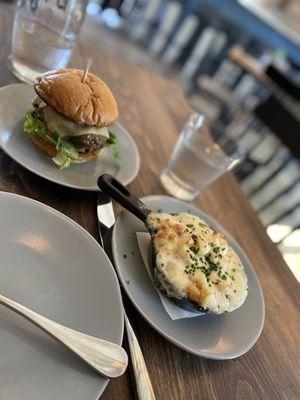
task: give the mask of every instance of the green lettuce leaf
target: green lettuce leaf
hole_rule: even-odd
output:
[[[31,134],[42,138],[48,142],[55,145],[59,136],[60,135],[52,135],[47,128],[45,124],[38,116],[38,112],[33,106],[26,114],[25,120],[24,123],[24,130],[27,132]]]
[[[113,153],[113,157],[116,164],[120,169],[121,165],[121,151],[120,144],[117,138],[114,133],[109,132],[109,137],[106,142],[106,146],[111,147],[112,147]]]
[[[68,168],[72,162],[77,162],[80,158],[79,154],[75,146],[71,142],[66,140],[62,138],[56,133],[50,133],[45,124],[38,116],[38,111],[33,107],[27,112],[26,117],[24,123],[24,130],[29,133],[33,135],[37,136],[52,144],[56,146],[57,155],[51,159],[62,169]]]
[[[70,142],[65,140],[60,137],[59,138],[56,147],[57,148],[57,152],[56,156],[51,159],[62,169],[68,168],[71,164],[72,162],[76,162],[80,159],[79,154],[75,146]]]
[[[63,154],[63,153],[58,152],[56,156],[51,159],[62,169],[68,168],[71,164],[71,159]]]

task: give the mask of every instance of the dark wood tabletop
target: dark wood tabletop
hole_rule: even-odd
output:
[[[271,242],[257,216],[232,174],[228,173],[201,193],[194,203],[204,211],[216,219],[235,237],[249,257],[261,282],[266,304],[266,317],[263,331],[258,341],[248,353],[238,359],[227,361],[217,361],[202,359],[184,352],[167,341],[145,322],[129,303],[126,307],[143,351],[157,398],[165,400],[258,399],[267,400],[300,399],[300,316],[299,285],[291,273],[275,245]],[[99,51],[79,44],[71,66],[84,67],[87,57],[92,55],[94,62],[91,70],[107,81],[116,97],[119,105],[121,123],[130,131],[137,143],[141,157],[141,168],[138,176],[129,187],[137,196],[164,193],[158,177],[166,163],[182,127],[192,110],[180,89],[176,84],[152,73],[106,55]],[[98,239],[96,215],[96,193],[73,190],[49,182],[26,170],[0,151],[0,190],[21,194],[45,203],[72,218]],[[10,52],[10,42],[12,15],[0,9],[0,86],[17,81],[7,67],[7,59]],[[105,400],[129,400],[134,398],[131,376],[129,369],[123,377],[110,382],[102,397]]]

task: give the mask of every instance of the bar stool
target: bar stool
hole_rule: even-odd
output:
[[[300,184],[300,177],[297,177],[289,183],[284,190],[281,191],[276,195],[268,201],[261,207],[257,210],[261,216],[263,220],[267,220],[268,218],[272,218],[268,221],[268,225],[276,222],[284,214],[295,208],[299,202]]]
[[[251,190],[248,189],[248,194],[252,203],[259,214],[264,224],[269,227],[268,231],[273,239],[279,243],[284,243],[300,225],[300,206],[299,202],[300,192],[300,145],[299,141],[300,123],[299,117],[300,105],[300,90],[298,85],[285,76],[271,64],[266,70],[264,80],[266,85],[272,94],[268,96],[254,109],[254,116],[264,123],[282,142],[281,146],[285,151],[280,151],[281,157],[276,156],[276,167],[259,182],[259,184],[253,185]],[[270,165],[265,165],[265,171],[269,170]]]
[[[172,32],[180,17],[182,10],[182,4],[177,1],[170,1],[167,5],[161,22],[155,34],[154,39],[150,42],[149,50],[152,54],[157,55],[161,53],[165,47],[168,40]]]
[[[152,0],[147,3],[146,7],[141,9],[139,13],[135,16],[136,22],[130,26],[129,34],[130,38],[136,41],[143,41],[149,33],[150,30],[152,29],[156,19],[156,17],[162,5],[163,0]]]
[[[213,45],[214,40],[218,37],[218,32],[215,28],[208,26],[203,31],[201,35],[197,41],[192,51],[190,56],[185,63],[181,72],[180,77],[183,82],[187,85],[191,80],[196,73],[201,63],[208,54],[211,49]]]
[[[128,19],[136,6],[138,1],[136,0],[123,0],[122,4],[121,4],[119,12],[122,18]]]
[[[200,23],[199,17],[193,14],[192,15],[188,15],[180,25],[172,40],[170,42],[168,46],[165,50],[162,56],[162,62],[168,65],[175,63],[183,52],[186,47],[189,43],[194,35]]]

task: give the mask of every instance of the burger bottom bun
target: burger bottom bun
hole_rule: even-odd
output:
[[[52,144],[39,137],[37,137],[29,133],[29,136],[34,144],[41,150],[45,153],[50,157],[52,158],[56,156],[57,152],[55,145]],[[100,148],[98,151],[91,151],[79,156],[81,157],[77,160],[72,160],[72,163],[77,163],[79,164],[88,162],[97,157],[101,150]]]
[[[56,156],[57,152],[56,147],[52,144],[48,142],[43,139],[38,137],[31,134],[29,134],[29,136],[34,144],[41,150],[45,153],[51,158]]]

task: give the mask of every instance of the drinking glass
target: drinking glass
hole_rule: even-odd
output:
[[[172,195],[177,198],[188,201],[192,200],[199,194],[201,190],[214,181],[227,171],[231,169],[241,160],[242,152],[235,140],[229,134],[208,124],[203,115],[193,114],[188,120],[173,151],[170,161],[160,176],[161,181],[166,190]]]
[[[75,46],[80,29],[85,15],[87,0],[18,0],[16,8],[12,38],[12,53],[10,57],[10,63],[12,71],[18,78],[28,83],[32,83],[37,76],[49,70],[63,68],[67,66],[72,55],[72,51]]]

